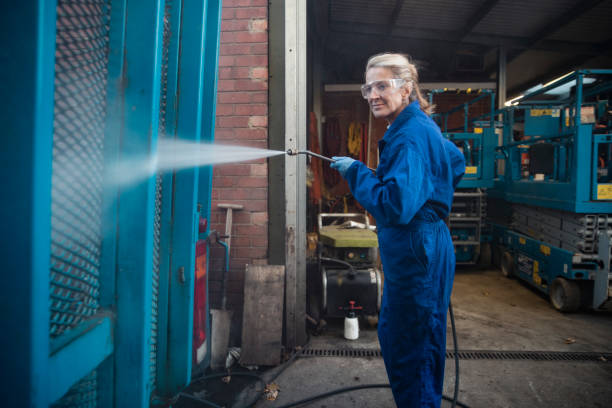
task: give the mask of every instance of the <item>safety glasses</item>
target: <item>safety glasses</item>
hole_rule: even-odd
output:
[[[404,84],[405,80],[398,78],[393,78],[391,79],[379,80],[368,83],[361,86],[361,91],[363,98],[368,99],[371,95],[374,90],[378,96],[386,96],[396,90]]]

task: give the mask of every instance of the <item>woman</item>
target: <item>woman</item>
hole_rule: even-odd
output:
[[[465,170],[464,158],[454,144],[443,138],[439,128],[430,117],[432,106],[421,96],[416,68],[402,54],[382,54],[371,57],[368,62],[362,92],[376,118],[384,118],[390,124],[379,145],[380,161],[375,175],[362,163],[347,157],[334,157],[337,161],[331,165],[346,179],[354,196],[376,219],[381,257],[386,278],[378,329],[379,340],[394,398],[398,407],[440,407],[442,393],[445,358],[446,334],[446,318],[454,276],[455,259],[452,241],[444,220],[449,214],[455,188]]]

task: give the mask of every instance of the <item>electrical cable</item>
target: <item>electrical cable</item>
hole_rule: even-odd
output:
[[[330,262],[339,264],[349,268],[351,276],[355,274],[353,266],[349,263],[341,260],[340,259],[324,257],[320,257],[320,260],[326,262]]]

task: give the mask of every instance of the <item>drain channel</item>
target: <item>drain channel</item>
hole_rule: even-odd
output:
[[[482,350],[466,350],[457,352],[460,360],[505,360],[558,361],[580,361],[603,362],[612,362],[612,353],[584,352],[565,352],[543,351],[504,351]],[[316,349],[308,348],[302,351],[300,357],[369,357],[378,358],[382,357],[380,349]],[[447,359],[453,359],[455,354],[452,350],[445,353]]]

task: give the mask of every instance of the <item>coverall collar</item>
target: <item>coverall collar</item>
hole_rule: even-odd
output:
[[[393,122],[385,134],[385,139],[387,136],[393,136],[399,128],[403,127],[403,124],[418,113],[420,109],[420,106],[418,100],[412,102],[408,105],[407,105]]]

